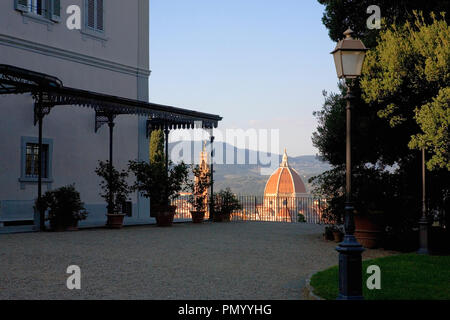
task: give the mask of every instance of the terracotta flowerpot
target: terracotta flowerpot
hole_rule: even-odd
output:
[[[125,215],[126,214],[107,214],[107,227],[113,229],[119,229],[123,227],[123,222]]]
[[[355,236],[360,244],[366,248],[372,249],[374,248],[378,248],[381,242],[382,234],[382,216],[378,215],[364,215],[358,214],[354,216],[355,226]]]
[[[202,223],[204,221],[205,211],[190,211],[191,213],[193,223]]]
[[[71,225],[67,226],[65,229],[65,231],[78,231],[78,220],[74,220]]]
[[[330,227],[328,226],[326,226],[323,234],[323,239],[327,241],[333,241],[334,239],[333,233]]]
[[[343,234],[339,231],[333,231],[333,240],[338,243],[341,242],[342,242],[343,238]]]
[[[168,206],[166,207],[160,207],[159,206],[158,211],[155,212],[155,216],[157,223],[158,226],[163,227],[167,227],[172,226],[177,206]]]
[[[50,223],[50,231],[57,232],[62,232],[66,231],[66,228],[60,224]]]
[[[50,220],[50,230],[54,232],[74,231],[78,231],[78,220],[74,220],[70,225],[64,225],[64,223],[60,220],[54,219],[56,220]]]
[[[216,222],[230,222],[231,220],[231,213],[216,213],[213,218],[213,221]]]

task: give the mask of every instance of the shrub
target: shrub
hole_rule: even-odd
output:
[[[74,226],[78,221],[86,219],[88,213],[84,207],[84,203],[81,200],[79,192],[75,189],[74,185],[69,185],[51,191],[47,191],[41,198],[41,201],[37,200],[35,202],[35,208],[40,211],[45,211],[49,210],[47,220],[50,220],[50,225],[53,230]]]
[[[155,162],[149,163],[142,161],[129,161],[129,169],[133,172],[136,177],[136,181],[132,188],[134,190],[140,192],[143,197],[150,198],[151,208],[151,213],[156,208],[169,206],[171,202],[178,197],[180,192],[186,189],[189,182],[188,180],[189,176],[188,166],[183,162],[176,165],[169,161],[169,170],[166,170],[165,164],[161,162]]]
[[[306,221],[306,219],[304,215],[300,213],[298,215],[298,222],[303,223],[307,222]]]
[[[242,207],[236,195],[232,193],[231,189],[227,188],[226,190],[222,190],[217,193],[215,193],[214,198],[214,202],[215,214],[221,215],[225,215],[230,214],[234,211],[237,210],[242,209]]]
[[[98,166],[95,171],[98,176],[102,178],[100,185],[102,191],[100,195],[108,204],[108,214],[121,214],[122,212],[123,203],[126,201],[131,191],[131,189],[126,180],[129,174],[127,170],[122,170],[120,173],[114,166],[110,169],[109,161],[104,162],[100,160]],[[109,208],[111,199],[112,208]]]

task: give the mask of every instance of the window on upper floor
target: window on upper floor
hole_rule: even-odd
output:
[[[85,24],[87,28],[99,32],[104,32],[104,13],[103,0],[85,0]]]
[[[15,9],[24,13],[28,13],[36,15],[56,22],[60,22],[60,0],[14,0],[15,5]]]

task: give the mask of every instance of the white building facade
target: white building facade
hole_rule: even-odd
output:
[[[0,64],[5,64],[51,75],[60,79],[65,86],[142,101],[148,101],[149,56],[149,0],[120,1],[116,0],[1,0],[0,5]],[[44,118],[43,135],[43,192],[73,183],[79,192],[89,214],[87,220],[81,222],[80,226],[104,225],[106,221],[106,204],[99,194],[99,179],[94,171],[99,160],[108,160],[109,136],[108,127],[104,126],[95,134],[95,113],[94,109],[69,106],[57,106]],[[0,229],[12,224],[33,220],[33,203],[37,196],[37,144],[38,130],[34,123],[34,102],[30,94],[16,95],[0,95]],[[129,160],[147,160],[149,151],[145,116],[121,115],[115,119],[114,138],[114,164],[119,169],[125,168]],[[125,218],[124,224],[151,223],[148,200],[134,193],[131,198],[133,204],[131,216]],[[69,29],[66,22],[73,12],[67,13],[67,8],[74,5],[81,9],[81,29]]]

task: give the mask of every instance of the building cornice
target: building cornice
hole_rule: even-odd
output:
[[[3,34],[0,34],[0,45],[8,46],[36,53],[61,59],[95,67],[103,69],[139,77],[149,77],[151,72],[150,70],[138,68],[123,64],[75,52],[50,46],[15,37]]]

